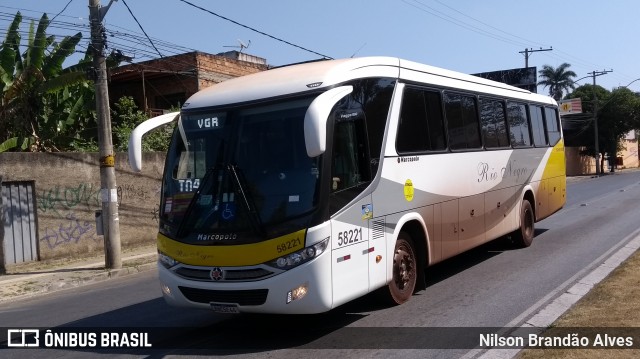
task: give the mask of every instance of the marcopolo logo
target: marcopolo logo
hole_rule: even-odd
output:
[[[39,347],[39,341],[40,331],[37,329],[8,329],[7,334],[7,347]]]

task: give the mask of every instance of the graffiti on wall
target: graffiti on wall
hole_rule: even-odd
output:
[[[147,191],[143,186],[137,185],[127,184],[117,186],[118,204],[121,205],[124,203],[131,202],[135,202],[139,200],[147,200],[151,198]]]
[[[51,250],[61,245],[68,244],[76,244],[83,240],[99,241],[99,239],[96,233],[95,226],[93,223],[86,221],[82,221],[76,218],[75,214],[71,213],[65,214],[65,221],[59,223],[58,227],[49,227],[45,228],[44,235],[40,240],[40,242],[44,242]]]
[[[89,183],[81,183],[68,185],[58,185],[40,191],[36,197],[38,209],[41,214],[50,214],[50,219],[44,228],[40,229],[40,242],[51,250],[64,245],[71,245],[86,241],[98,242],[101,237],[96,234],[95,222],[86,220],[88,215],[93,217],[93,211],[101,208],[100,186]],[[153,201],[160,191],[160,186],[155,194],[141,185],[133,184],[125,184],[117,187],[118,205]],[[147,209],[149,216],[153,221],[158,222],[159,207],[157,203],[152,210]]]
[[[67,186],[56,186],[52,188],[40,191],[38,198],[38,209],[43,213],[51,212],[61,218],[70,210],[80,207],[89,210],[101,207],[100,198],[100,187],[91,183],[81,183],[77,185]],[[126,184],[117,187],[118,205],[129,202],[135,202],[141,200],[148,200],[152,197],[143,186]]]
[[[79,183],[81,184],[70,186],[56,186],[47,190],[42,190],[37,198],[38,208],[42,213],[52,213],[63,219],[68,211],[80,206],[84,207],[88,210],[96,207],[100,205],[100,188],[90,183]]]

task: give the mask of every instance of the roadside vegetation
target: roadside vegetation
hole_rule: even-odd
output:
[[[604,161],[609,157],[615,157],[619,150],[620,140],[630,132],[640,130],[640,93],[635,93],[628,88],[629,85],[619,87],[610,91],[598,85],[586,84],[577,87],[576,81],[589,78],[589,76],[576,80],[576,73],[570,70],[570,64],[564,63],[556,68],[545,64],[539,72],[539,84],[548,89],[550,96],[557,100],[580,98],[582,103],[582,110],[584,114],[594,114],[594,95],[597,99],[598,141],[598,148],[600,155],[600,168],[604,173]],[[588,115],[578,119],[563,118],[563,128],[571,128],[572,131],[565,131],[565,146],[584,147],[582,154],[595,157],[595,133],[593,117]]]
[[[78,44],[82,41],[82,32],[59,39],[46,33],[51,21],[44,13],[37,24],[33,21],[26,25],[29,29],[25,31],[22,15],[18,11],[6,32],[6,37],[0,45],[0,145],[0,151],[61,152],[69,151],[94,152],[98,151],[97,136],[97,117],[95,109],[95,93],[93,83],[87,76],[92,67],[90,50],[76,64],[62,68],[77,51]],[[112,107],[112,127],[115,149],[119,151],[126,150],[129,133],[138,124],[147,119],[146,114],[139,110],[132,98],[121,98]],[[144,138],[143,145],[144,150],[166,150],[170,130],[152,132]],[[107,60],[107,65],[112,68],[118,66],[117,56],[110,56]],[[29,34],[24,42],[21,36],[25,33]]]

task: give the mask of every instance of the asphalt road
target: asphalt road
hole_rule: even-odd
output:
[[[461,357],[468,349],[439,349],[425,350],[415,343],[430,335],[447,334],[454,342],[459,332],[447,332],[446,328],[467,327],[508,327],[520,325],[592,268],[601,263],[605,255],[620,247],[639,226],[640,171],[629,171],[599,178],[573,180],[568,183],[568,199],[564,210],[537,224],[534,244],[528,249],[513,249],[508,239],[500,239],[428,269],[428,289],[419,292],[406,304],[396,307],[384,307],[371,296],[357,300],[329,313],[310,316],[286,316],[252,315],[225,316],[203,311],[184,310],[167,306],[161,298],[155,270],[19,302],[0,304],[0,327],[86,327],[90,328],[119,327],[142,328],[151,331],[166,344],[140,350],[122,349],[43,350],[23,349],[6,350],[1,354],[5,358],[45,358],[52,357],[79,358],[107,353],[119,357],[158,357],[190,355],[214,355],[249,358],[364,357],[388,358]],[[180,348],[171,348],[180,341]],[[1,332],[0,341],[6,337]]]

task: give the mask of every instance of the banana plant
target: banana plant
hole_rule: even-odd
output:
[[[21,40],[19,29],[23,16],[18,12],[10,25],[5,39],[0,46],[0,86],[2,90],[0,100],[0,152],[8,150],[29,150],[33,151],[56,150],[57,138],[65,132],[75,130],[72,125],[77,122],[78,110],[86,100],[85,95],[71,99],[69,94],[74,86],[81,85],[80,90],[85,89],[87,81],[84,69],[90,62],[82,60],[79,65],[63,70],[63,64],[75,51],[76,46],[83,37],[80,32],[72,36],[66,36],[58,43],[54,36],[47,36],[46,32],[50,22],[46,14],[41,17],[36,27],[33,20],[30,24],[26,48],[23,53],[20,52]],[[51,109],[51,103],[65,104],[70,110]],[[87,90],[92,93],[90,85]],[[60,97],[66,101],[60,102]]]

